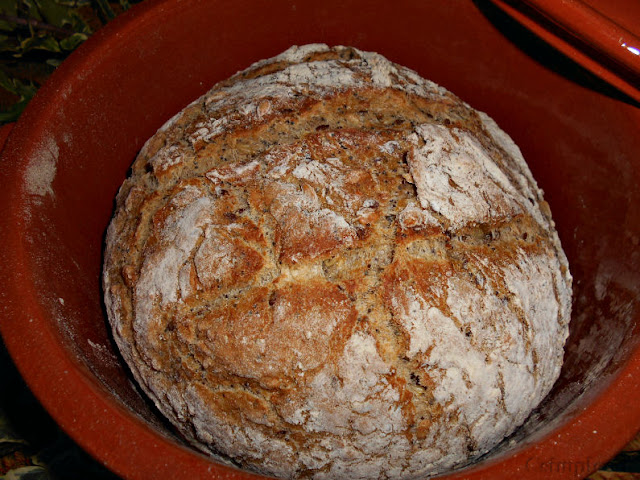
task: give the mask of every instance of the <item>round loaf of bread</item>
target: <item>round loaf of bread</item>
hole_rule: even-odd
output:
[[[571,276],[547,206],[517,146],[493,121],[444,89],[375,53],[316,44],[292,48],[277,57],[259,62],[219,84],[175,116],[144,145],[118,195],[116,209],[107,233],[103,281],[106,307],[116,343],[139,385],[189,442],[222,461],[257,472],[283,478],[348,479],[418,479],[466,464],[492,448],[516,429],[547,394],[559,375],[570,315]]]

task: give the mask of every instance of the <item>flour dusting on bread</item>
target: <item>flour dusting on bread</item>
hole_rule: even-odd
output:
[[[486,114],[476,111],[443,88],[380,55],[351,48],[316,44],[294,47],[273,58],[260,61],[219,84],[166,123],[143,147],[118,195],[116,210],[107,234],[104,269],[105,301],[116,342],[139,385],[189,442],[223,462],[279,478],[350,479],[419,479],[465,465],[489,451],[519,426],[546,395],[559,375],[571,309],[571,275],[546,203],[517,146]]]

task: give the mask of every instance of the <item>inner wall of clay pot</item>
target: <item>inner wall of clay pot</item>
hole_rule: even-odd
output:
[[[637,166],[632,153],[638,146],[632,138],[633,124],[610,108],[610,99],[585,94],[582,106],[570,113],[566,110],[557,118],[546,116],[549,123],[532,128],[527,138],[519,141],[548,200],[574,277],[574,291],[570,335],[565,347],[564,363],[560,377],[549,396],[514,437],[518,440],[534,441],[561,423],[584,406],[607,386],[630,353],[638,344],[636,318],[638,311],[640,264],[637,250],[640,216],[636,204],[639,199]]]
[[[361,11],[359,16],[342,19],[301,6],[297,12],[277,2],[263,23],[245,17],[246,25],[234,34],[222,29],[239,8],[237,4],[218,9],[214,16],[205,4],[197,3],[165,14],[154,22],[154,39],[147,38],[144,23],[119,44],[117,39],[93,63],[85,78],[73,80],[73,91],[49,112],[48,126],[39,139],[34,159],[55,164],[55,178],[31,192],[25,217],[32,266],[43,309],[52,313],[51,324],[83,370],[115,399],[165,434],[170,431],[135,387],[112,342],[104,314],[100,277],[104,234],[113,209],[113,199],[142,143],[166,120],[221,79],[259,59],[279,53],[288,46],[322,40],[332,44],[349,44],[381,53],[444,85],[475,107],[489,112],[520,146],[550,204],[574,277],[574,308],[561,378],[549,397],[516,436],[530,442],[559,423],[586,401],[583,394],[604,388],[637,343],[630,334],[638,308],[640,259],[634,252],[640,237],[640,195],[635,153],[640,151],[637,119],[623,103],[580,86],[537,63],[510,42],[473,6],[467,3],[450,8],[443,2],[408,2],[401,18],[396,11]],[[303,19],[317,14],[325,19],[324,31],[310,30]],[[394,30],[393,38],[382,35],[377,18],[386,18],[385,28]]]

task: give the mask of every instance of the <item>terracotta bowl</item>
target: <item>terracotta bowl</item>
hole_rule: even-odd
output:
[[[476,464],[447,477],[472,479],[581,478],[605,462],[635,434],[640,424],[640,357],[638,316],[640,304],[640,110],[575,65],[553,53],[485,2],[335,0],[316,2],[222,0],[165,0],[145,2],[100,31],[61,67],[39,93],[10,134],[0,169],[2,314],[1,331],[11,355],[30,387],[60,425],[86,450],[119,475],[131,479],[210,479],[253,478],[249,474],[218,465],[180,441],[134,386],[113,346],[105,321],[100,283],[102,239],[112,211],[114,197],[140,147],[167,119],[220,80],[259,59],[277,54],[291,45],[318,42],[352,45],[381,53],[452,90],[469,103],[493,116],[521,147],[549,201],[575,278],[574,312],[561,379],[543,405],[513,437]]]

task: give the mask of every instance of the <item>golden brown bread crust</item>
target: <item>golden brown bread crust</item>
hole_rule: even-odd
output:
[[[104,272],[105,300],[117,344],[139,384],[189,441],[240,466],[286,478],[417,478],[458,466],[483,453],[513,431],[548,392],[559,373],[570,313],[571,279],[547,206],[515,144],[485,115],[475,111],[447,91],[378,55],[350,48],[308,44],[256,64],[215,87],[166,124],[143,148],[119,193],[115,214],[107,235]]]

